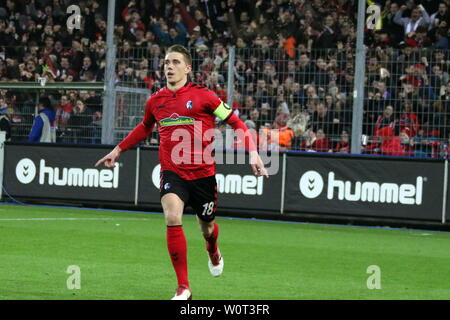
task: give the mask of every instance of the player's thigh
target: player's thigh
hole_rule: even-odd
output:
[[[167,226],[168,225],[182,225],[182,216],[184,209],[184,203],[177,194],[173,193],[167,193],[161,197],[161,202]]]
[[[187,203],[189,199],[189,191],[187,183],[176,174],[170,171],[163,171],[161,174],[160,188],[160,192],[161,202],[167,225],[181,224],[181,219],[184,209],[185,203]]]
[[[205,222],[200,224],[200,226],[205,225],[205,227],[209,225],[215,218],[217,206],[217,185],[216,181],[215,176],[199,179],[190,182],[190,197],[189,204],[193,209],[200,221]]]

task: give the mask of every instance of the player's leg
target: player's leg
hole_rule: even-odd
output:
[[[218,244],[219,228],[218,224],[214,221],[204,221],[197,217],[199,223],[200,229],[206,242],[206,249],[208,253],[209,259],[208,264],[210,271],[213,276],[218,276],[222,275],[224,262]]]
[[[219,276],[223,270],[223,260],[218,245],[219,226],[214,220],[217,207],[217,186],[215,176],[199,179],[189,182],[191,192],[190,195],[190,204],[193,208],[197,216],[201,232],[206,241],[206,247],[209,257],[208,265],[211,273],[214,276]]]
[[[167,228],[166,232],[167,248],[177,277],[178,285],[176,294],[173,299],[178,300],[186,300],[192,297],[190,290],[188,278],[187,253],[187,246],[182,224],[182,217],[185,201],[188,199],[184,190],[183,181],[177,176],[169,172],[164,172],[161,178],[161,200]]]

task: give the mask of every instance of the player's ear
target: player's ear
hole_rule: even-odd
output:
[[[187,65],[186,68],[186,73],[189,74],[192,70],[192,65]]]

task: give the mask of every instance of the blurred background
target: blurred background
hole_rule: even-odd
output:
[[[111,46],[107,44],[108,10],[107,1],[33,0],[0,0],[0,112],[3,119],[2,126],[11,141],[30,141],[30,133],[41,97],[49,98],[54,117],[51,124],[56,132],[56,142],[82,144],[117,143],[142,120],[146,98],[166,84],[162,70],[165,48],[177,43],[188,47],[194,58],[191,81],[205,86],[216,92],[250,128],[254,128],[265,141],[259,145],[262,149],[343,153],[358,153],[430,158],[446,158],[449,150],[450,65],[448,43],[450,17],[447,0],[367,1],[366,6],[377,5],[380,14],[372,25],[368,14],[363,36],[365,54],[363,70],[356,64],[358,0],[257,0],[189,0],[151,1],[117,0],[113,16]],[[362,106],[355,104],[355,75],[364,74]],[[71,4],[79,7],[79,28],[70,28],[74,12],[66,12]],[[295,124],[299,114],[307,116],[306,128],[299,130]],[[144,143],[148,145],[158,145],[158,135],[155,131]],[[356,123],[353,110],[362,110],[362,115]],[[217,128],[223,133],[227,126],[217,120]],[[107,64],[114,65],[113,72],[107,74]],[[357,141],[358,148],[352,149],[352,139]],[[236,148],[236,143],[228,143],[227,148]]]

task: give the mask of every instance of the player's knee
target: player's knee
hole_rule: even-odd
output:
[[[165,215],[166,224],[169,225],[181,225],[182,223],[181,215],[177,214],[173,212],[167,212]]]
[[[214,230],[214,222],[212,221],[210,222],[203,222],[200,224],[200,228],[202,233],[205,238],[209,238],[212,234]]]

